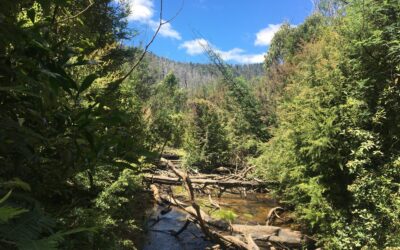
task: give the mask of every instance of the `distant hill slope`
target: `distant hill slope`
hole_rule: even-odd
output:
[[[158,80],[162,80],[165,76],[167,74],[172,71],[177,77],[179,79],[182,86],[190,88],[194,88],[218,79],[220,74],[215,68],[212,64],[188,63],[177,62],[148,52],[147,57],[149,64],[152,68],[156,69],[156,76]],[[262,76],[264,72],[263,64],[248,64],[246,65],[232,65],[233,68],[236,74],[243,77],[248,80],[249,80],[255,77]]]

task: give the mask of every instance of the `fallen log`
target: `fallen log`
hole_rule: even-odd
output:
[[[194,219],[196,219],[197,215],[196,211],[192,206],[180,201],[172,196],[164,194],[160,194],[160,192],[158,188],[153,184],[150,187],[153,193],[153,196],[157,203],[158,204],[162,206],[167,205],[174,205],[188,213]],[[222,220],[215,219],[210,216],[206,213],[204,211],[200,210],[200,214],[204,222],[209,225],[217,228],[221,230],[225,231],[229,230],[230,226],[231,225],[227,222]]]
[[[151,186],[155,200],[160,204],[172,204],[184,210],[189,216],[186,222],[179,231],[173,232],[175,236],[184,231],[190,222],[193,222],[199,226],[206,237],[217,243],[225,249],[230,249],[257,250],[261,248],[271,249],[271,245],[275,246],[279,249],[298,248],[302,248],[306,246],[307,240],[300,232],[278,227],[265,225],[250,225],[230,224],[222,220],[216,220],[201,210],[195,199],[194,190],[192,184],[197,180],[191,180],[187,174],[175,168],[174,164],[169,161],[167,163],[170,168],[178,177],[172,181],[179,182],[184,184],[189,195],[191,205],[188,205],[175,199],[172,193],[169,195],[160,194],[158,189],[153,183]],[[230,232],[238,235],[224,235]],[[223,234],[215,229],[222,230]]]
[[[300,249],[305,246],[305,242],[301,239],[299,238],[295,238],[279,236],[270,235],[267,235],[263,236],[253,236],[254,241],[257,245],[262,247],[269,246],[270,243],[273,243],[279,246],[283,246],[287,248],[293,248]]]
[[[161,156],[162,158],[170,160],[180,160],[181,157],[179,155],[172,153],[162,153]]]
[[[247,242],[248,249],[253,250],[259,250],[260,248],[256,244],[253,239],[251,234],[247,234],[246,233],[245,238]]]
[[[199,179],[193,178],[191,181],[192,184],[212,185],[227,188],[241,187],[254,188],[261,188],[266,186],[266,184],[255,181],[228,180],[205,179]],[[153,183],[168,185],[182,185],[183,183],[182,179],[177,177],[170,177],[166,176],[158,175],[145,174],[143,177],[146,182]]]
[[[192,180],[197,179],[221,179],[225,178],[221,175],[217,174],[197,174],[195,175],[191,175],[191,178]]]
[[[160,194],[159,189],[154,185],[150,185],[150,189],[152,190],[154,199],[156,200],[157,204],[162,206],[167,204],[167,205],[171,204],[180,207],[184,207],[189,206],[185,203],[180,201],[169,195],[165,194]]]
[[[245,242],[238,238],[234,236],[228,235],[226,235],[225,237],[224,235],[224,239],[231,242],[235,245],[237,249],[242,249],[251,250],[248,248],[248,244],[245,243]]]
[[[257,225],[246,225],[236,224],[232,224],[231,226],[231,230],[235,233],[240,233],[245,235],[247,234],[258,235],[262,236],[263,235],[278,235],[280,229],[282,228],[278,227],[271,226]]]
[[[248,225],[232,224],[231,226],[233,233],[240,233],[244,235],[252,235],[253,239],[254,239],[255,243],[261,247],[266,247],[269,242],[285,246],[291,248],[300,248],[305,246],[307,240],[303,239],[304,238],[301,232],[279,227],[274,226],[254,225]]]
[[[233,240],[228,238],[207,226],[203,218],[207,218],[209,224],[212,222],[212,218],[208,216],[202,210],[201,212],[200,206],[196,203],[195,196],[191,180],[187,173],[181,171],[175,168],[174,164],[168,161],[168,165],[171,169],[178,177],[182,179],[185,185],[187,191],[189,195],[191,203],[191,207],[186,208],[185,210],[192,209],[195,211],[195,217],[196,221],[199,225],[205,236],[214,241],[218,243],[225,248],[233,246],[236,249],[250,250],[249,249],[246,244],[241,242],[239,239],[233,241]]]

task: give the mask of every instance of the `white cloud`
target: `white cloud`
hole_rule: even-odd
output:
[[[282,24],[269,24],[268,27],[261,30],[256,34],[256,39],[254,44],[258,46],[266,46],[270,45],[273,38],[276,32],[280,29],[281,25]]]
[[[198,55],[204,53],[204,51],[203,47],[207,46],[208,43],[209,42],[204,39],[200,38],[202,39],[198,39],[187,41],[186,41],[179,46],[179,48],[183,48],[186,49],[186,53],[187,53],[190,55]]]
[[[154,20],[153,17],[155,12],[153,0],[126,0],[130,9],[130,14],[128,17],[128,21],[136,21],[148,25],[154,32],[158,28],[159,20]],[[182,39],[180,33],[174,29],[170,23],[165,23],[161,28],[159,34],[160,36],[167,37],[175,39],[180,40]]]
[[[130,16],[129,14],[128,19],[129,21],[133,21],[148,22],[153,17],[154,11],[154,5],[152,0],[131,0],[127,2],[130,9]]]
[[[202,39],[198,39],[186,41],[178,47],[186,49],[186,53],[190,55],[198,55],[204,53],[203,47],[208,45],[213,48],[215,52],[219,54],[223,60],[236,62],[244,64],[255,63],[260,63],[264,61],[264,54],[246,54],[245,51],[239,48],[234,48],[230,50],[226,51],[221,50],[217,48],[206,40],[201,38]]]
[[[159,32],[160,35],[164,37],[168,37],[173,38],[179,40],[183,39],[182,38],[179,32],[172,28],[172,26],[170,23],[167,23],[163,24]],[[159,24],[159,21],[155,22],[157,21],[150,20],[148,23],[150,26],[154,31],[158,28]],[[163,22],[165,21],[164,19]]]
[[[234,48],[234,49],[227,51],[216,50],[218,54],[219,53],[222,59],[223,59],[227,61],[234,61],[243,64],[260,63],[264,62],[264,55],[266,55],[262,53],[260,54],[245,54],[245,51],[239,48]]]

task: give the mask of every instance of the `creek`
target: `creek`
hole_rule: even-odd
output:
[[[152,208],[147,211],[147,216],[148,220],[147,227],[147,234],[142,249],[147,250],[201,250],[213,245],[210,241],[204,240],[203,233],[192,222],[184,232],[177,237],[171,236],[170,230],[178,231],[186,221],[186,214],[176,208],[165,214],[161,215],[162,208],[155,204]],[[219,198],[215,197],[211,198],[220,205],[221,210],[217,210],[207,209],[208,196],[199,196],[196,198],[198,201],[211,216],[230,219],[233,223],[248,224],[256,224],[265,225],[266,216],[270,210],[278,205],[277,201],[271,198],[268,194],[262,193],[248,193],[245,197],[238,194],[226,194]]]

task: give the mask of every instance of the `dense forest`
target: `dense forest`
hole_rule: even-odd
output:
[[[225,63],[212,48],[203,48],[211,63],[204,65],[175,63],[147,53],[148,45],[144,48],[124,46],[123,40],[136,38],[126,20],[129,10],[125,4],[110,0],[49,1],[43,0],[1,0],[0,8],[0,249],[135,249],[141,247],[146,220],[144,211],[152,204],[143,175],[159,166],[160,157],[167,153],[179,154],[182,160],[182,168],[191,173],[213,173],[217,167],[236,173],[242,169],[250,170],[248,179],[266,183],[275,182],[270,192],[290,214],[298,228],[314,242],[309,248],[338,249],[394,249],[400,247],[400,3],[396,0],[316,0],[314,12],[300,25],[283,24],[274,37],[262,65],[234,66]]]
[[[221,73],[212,64],[190,63],[175,62],[166,58],[160,57],[152,53],[147,53],[147,60],[151,69],[154,69],[153,75],[156,76],[156,80],[161,81],[168,73],[172,72],[178,79],[181,86],[185,88],[190,92],[195,89],[205,85],[211,84],[221,78]],[[233,72],[236,76],[242,76],[247,81],[251,81],[258,77],[262,77],[264,74],[263,64],[237,64],[235,65],[231,65]]]

